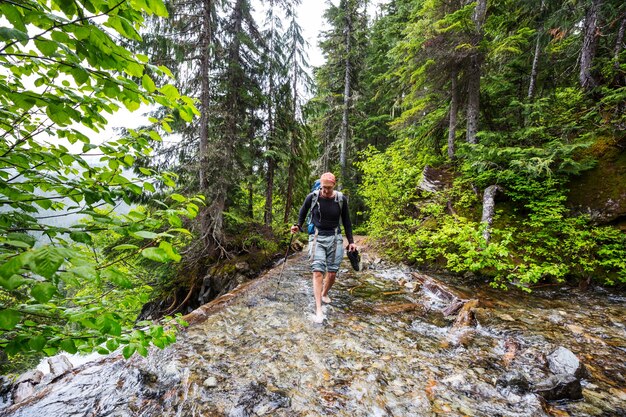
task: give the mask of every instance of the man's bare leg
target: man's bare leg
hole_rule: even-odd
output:
[[[326,278],[323,283],[323,288],[321,294],[321,300],[326,303],[330,303],[331,301],[330,296],[329,298],[328,293],[335,281],[336,276],[336,272],[327,272],[326,277]]]
[[[318,271],[313,271],[313,288],[316,306],[316,322],[322,323],[323,319],[323,315],[321,303],[323,283],[323,273]]]

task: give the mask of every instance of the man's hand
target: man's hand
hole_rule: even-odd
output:
[[[348,251],[351,252],[357,250],[357,246],[353,243],[350,243],[348,247]]]
[[[298,225],[295,225],[291,226],[290,230],[292,234],[298,233],[300,230],[299,226]]]

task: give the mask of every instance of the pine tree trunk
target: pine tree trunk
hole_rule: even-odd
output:
[[[496,185],[491,185],[486,188],[483,195],[483,210],[482,214],[481,223],[485,224],[486,226],[483,232],[483,237],[488,244],[490,237],[490,230],[493,220],[495,209],[495,196],[497,192],[500,188]]]
[[[482,57],[480,51],[475,51],[470,58],[470,67],[468,73],[468,92],[467,115],[467,142],[474,144],[477,143],[477,136],[479,124],[480,103],[479,99],[480,93],[480,84]],[[475,25],[476,37],[473,45],[476,50],[482,38],[482,28],[486,18],[487,6],[487,0],[478,0],[472,18]]]
[[[534,97],[536,86],[538,74],[538,70],[540,51],[541,51],[540,47],[541,43],[540,42],[542,34],[545,28],[542,21],[538,26],[535,48],[533,59],[528,90],[527,97],[528,99],[532,99]],[[541,1],[540,11],[544,11],[545,4],[544,0]]]
[[[479,98],[480,94],[480,75],[481,77],[479,57],[475,54],[471,59],[471,65],[468,77],[468,92],[467,115],[467,126],[466,131],[467,142],[473,144],[477,144],[477,135],[479,123],[480,102]]]
[[[200,119],[199,146],[199,167],[198,171],[200,188],[200,193],[206,193],[208,186],[207,170],[208,164],[208,128],[210,99],[209,82],[210,58],[210,45],[212,37],[211,16],[211,0],[205,0],[203,11],[203,33],[200,44],[201,52],[201,88],[200,109],[201,115]]]
[[[456,70],[454,70],[451,76],[451,99],[449,115],[449,120],[448,143],[447,150],[449,160],[453,160],[455,156],[455,142],[457,123],[459,98],[458,87],[458,74]]]
[[[287,187],[284,217],[284,223],[288,225],[291,210],[293,206],[293,197],[295,182],[297,150],[296,141],[297,139],[295,130],[291,130],[290,135],[290,155],[288,171]],[[292,101],[292,114],[294,121],[298,120],[297,113],[298,94],[297,91],[298,79],[297,56],[296,45],[294,42],[292,52],[292,56],[294,57],[293,66],[293,71],[292,90],[293,94]]]
[[[268,133],[266,150],[269,154],[266,158],[267,169],[266,180],[265,209],[264,207],[264,222],[266,226],[270,226],[273,219],[273,193],[274,181],[275,161],[271,152],[273,149],[274,144],[275,126],[273,112],[274,79],[273,74],[270,74],[269,79],[269,90],[268,97],[269,101],[268,106]]]
[[[528,90],[527,96],[530,100],[534,96],[536,85],[537,78],[538,74],[538,68],[540,49],[540,41],[541,33],[539,32],[536,39],[535,50],[532,65]]]
[[[285,211],[283,220],[285,224],[288,224],[291,210],[293,206],[293,198],[295,179],[296,172],[295,165],[296,150],[295,143],[295,136],[293,132],[291,134],[290,152],[291,156],[288,169],[287,190],[286,194]]]
[[[621,22],[618,32],[614,52],[614,66],[616,70],[620,67],[619,56],[624,46],[624,37],[626,29],[626,17],[624,17]]]
[[[344,88],[344,96],[342,120],[341,131],[341,145],[340,158],[341,176],[342,182],[345,182],[347,178],[347,159],[346,157],[349,140],[349,115],[351,87],[351,59],[350,61],[351,50],[352,22],[350,12],[348,9],[348,2],[346,2],[346,6],[345,49],[345,65]]]
[[[581,86],[584,90],[589,90],[597,86],[597,82],[592,73],[593,61],[595,57],[597,48],[599,11],[604,0],[593,0],[590,7],[587,12],[584,25],[584,33],[583,42],[580,59],[580,69],[579,78]]]

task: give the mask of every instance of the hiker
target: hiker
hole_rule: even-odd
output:
[[[328,293],[335,281],[336,275],[344,253],[343,244],[343,238],[341,234],[340,219],[343,224],[343,228],[349,244],[348,251],[355,251],[357,248],[353,241],[352,229],[346,197],[340,192],[334,190],[336,179],[332,173],[326,172],[320,178],[321,190],[310,193],[306,198],[299,212],[298,223],[291,227],[291,233],[302,231],[307,213],[311,210],[311,219],[315,229],[309,236],[309,256],[313,273],[313,288],[316,305],[315,322],[320,323],[324,320],[321,303],[331,303]]]

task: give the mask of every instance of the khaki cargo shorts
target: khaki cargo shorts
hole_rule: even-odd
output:
[[[343,242],[343,238],[341,234],[328,236],[309,235],[309,243],[308,248],[309,258],[311,262],[311,270],[321,272],[337,272],[338,270],[344,254]]]

